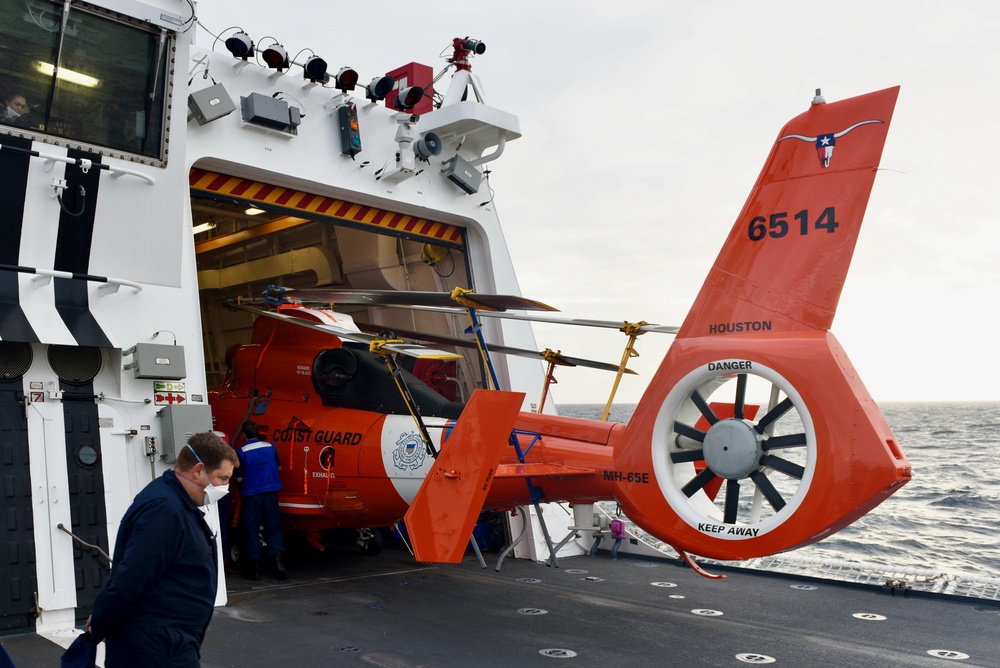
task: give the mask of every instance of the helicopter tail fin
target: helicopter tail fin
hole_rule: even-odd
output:
[[[756,331],[825,331],[830,328],[847,274],[880,159],[899,88],[895,87],[830,104],[814,102],[810,109],[789,122],[780,133],[740,215],[679,332],[678,338]]]
[[[821,539],[865,514],[909,479],[910,468],[889,428],[836,339],[829,333],[881,156],[899,88],[892,88],[829,104],[820,99],[782,129],[756,183],[671,348],[633,414],[614,459],[618,471],[652,470],[649,484],[622,483],[616,495],[627,515],[650,533],[694,554],[723,559],[743,559],[783,551]],[[712,409],[721,402],[728,406],[726,412]]]
[[[475,523],[497,472],[503,450],[507,445],[524,397],[523,393],[477,390],[472,395],[405,515],[404,520],[417,560],[423,562],[457,563],[461,561],[470,540]]]

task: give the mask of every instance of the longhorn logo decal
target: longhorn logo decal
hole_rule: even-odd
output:
[[[842,137],[857,128],[863,125],[875,123],[885,123],[881,120],[866,120],[857,123],[839,132],[828,134],[824,134],[817,136],[808,136],[796,134],[792,134],[781,137],[777,141],[782,141],[786,139],[797,139],[809,142],[815,142],[815,145],[820,163],[823,168],[828,168],[831,161],[834,148],[836,144],[836,139]]]

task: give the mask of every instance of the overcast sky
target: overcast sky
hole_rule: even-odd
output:
[[[833,328],[876,401],[1000,400],[1000,357],[995,352],[1000,291],[1000,172],[996,157],[1000,136],[1000,2],[844,0],[832,2],[506,1],[348,3],[306,0],[287,5],[259,0],[205,0],[198,9],[199,22],[215,34],[237,24],[257,39],[271,34],[293,54],[308,46],[329,61],[331,69],[352,65],[364,81],[413,60],[442,69],[440,54],[457,35],[485,41],[488,51],[472,62],[490,105],[518,115],[523,133],[490,168],[495,201],[524,295],[555,305],[566,317],[681,324],[784,122],[807,109],[817,86],[829,102],[896,85],[902,87],[856,254]],[[617,332],[536,324],[537,344],[571,355],[618,362],[626,339]],[[610,373],[563,368],[553,395],[558,403],[604,402],[613,379]],[[641,357],[629,364],[642,375],[624,379],[617,402],[636,402],[672,339],[649,333],[640,339]],[[202,31],[197,43],[211,47],[213,38]]]

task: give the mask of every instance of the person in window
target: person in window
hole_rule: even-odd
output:
[[[30,109],[25,96],[19,93],[14,93],[7,96],[0,111],[0,122],[10,125],[26,125],[24,116],[30,112]]]
[[[280,513],[277,493],[283,488],[279,480],[280,460],[273,444],[258,439],[258,426],[254,421],[243,422],[241,431],[246,440],[237,453],[241,462],[234,479],[241,484],[241,500],[240,521],[244,531],[248,561],[245,574],[248,579],[260,580],[259,562],[262,551],[259,532],[262,524],[268,551],[273,557],[278,578],[283,579],[288,576],[283,561],[284,544],[280,524]]]

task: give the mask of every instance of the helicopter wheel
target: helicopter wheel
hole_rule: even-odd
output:
[[[384,543],[382,532],[379,528],[374,529],[358,529],[357,545],[359,546],[363,555],[368,556],[374,556],[378,554],[382,551]]]
[[[812,418],[800,395],[780,374],[758,363],[734,360],[732,364],[722,362],[702,367],[688,374],[673,388],[662,405],[654,428],[653,463],[660,488],[673,510],[689,525],[720,539],[738,540],[753,538],[773,530],[793,515],[810,490],[817,457],[816,439]],[[751,397],[762,405],[747,403]],[[748,369],[736,374],[729,369]]]
[[[228,546],[226,550],[226,556],[230,570],[238,571],[242,567],[244,554],[243,546],[244,536],[244,529],[241,527],[231,527],[228,532]]]

